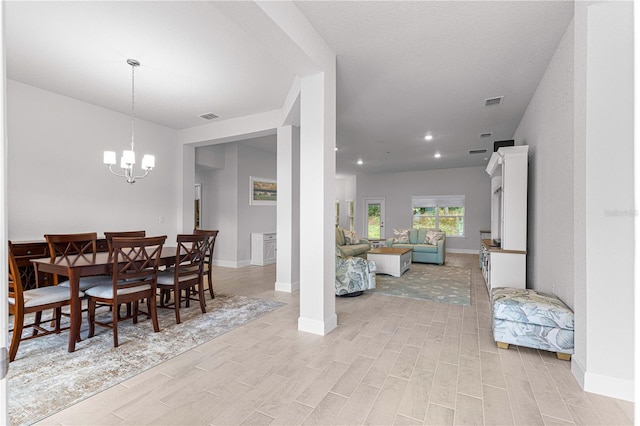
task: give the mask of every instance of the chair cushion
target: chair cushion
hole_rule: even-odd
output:
[[[519,322],[540,325],[549,327],[574,330],[574,313],[559,299],[553,295],[536,291],[531,289],[517,289],[501,287],[492,290],[491,295],[493,307],[493,318]]]
[[[67,287],[52,286],[48,287],[42,287],[25,291],[24,294],[25,308],[29,308],[54,303],[70,300],[70,289]],[[14,298],[8,298],[8,302],[13,305],[15,302]],[[81,291],[80,296],[84,295]]]
[[[158,273],[157,278],[157,284],[162,285],[174,285],[174,271],[169,272],[165,271],[165,272]],[[180,278],[181,281],[186,281],[194,279],[197,277],[197,273],[192,275],[189,275],[181,277]]]
[[[414,252],[427,253],[437,253],[438,251],[438,246],[436,245],[424,244],[417,244],[412,247]]]
[[[102,285],[93,287],[87,290],[86,294],[90,296],[102,298],[113,298],[113,288],[112,283],[108,285]],[[140,286],[118,289],[117,294],[120,295],[124,295],[152,289],[150,284],[145,284]]]
[[[79,283],[79,289],[84,292],[90,288],[95,286],[111,284],[112,282],[112,277],[107,275],[102,275],[100,276],[81,277]],[[62,282],[57,285],[60,287],[69,287],[71,283],[67,280]]]

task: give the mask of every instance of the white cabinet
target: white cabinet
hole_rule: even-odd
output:
[[[486,170],[491,178],[491,239],[482,239],[481,265],[484,277],[489,290],[495,287],[503,287],[526,288],[527,213],[527,202],[528,146],[516,146],[512,147],[504,147],[493,153]]]
[[[277,242],[276,233],[251,233],[251,265],[257,265],[262,266],[274,263],[276,262],[276,256]]]

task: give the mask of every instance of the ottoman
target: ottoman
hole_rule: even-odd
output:
[[[492,326],[494,339],[499,347],[507,349],[510,344],[556,352],[558,359],[569,360],[574,352],[574,313],[556,296],[529,289],[522,289],[499,287],[491,290],[491,297],[493,320]]]

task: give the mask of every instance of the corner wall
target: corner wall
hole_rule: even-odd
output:
[[[517,145],[529,145],[528,231],[527,274],[527,287],[556,295],[573,309],[574,303],[573,239],[574,234],[573,165],[573,61],[574,27],[572,21],[566,31],[519,125],[514,135]]]
[[[176,131],[140,119],[136,119],[136,152],[139,159],[145,152],[156,156],[156,167],[147,178],[129,186],[123,178],[113,176],[102,162],[103,150],[113,150],[118,153],[129,147],[131,136],[131,119],[129,115],[119,113],[11,80],[7,80],[8,174],[8,237],[14,241],[43,240],[45,233],[97,232],[99,236],[105,231],[145,229],[148,235],[168,235],[168,241],[174,241],[178,228],[178,213],[181,206],[176,205],[180,168],[173,163],[183,155],[178,152]]]
[[[196,182],[202,183],[203,210],[202,227],[206,229],[218,229],[220,232],[217,238],[214,259],[217,265],[228,267],[240,267],[249,265],[251,254],[250,233],[255,232],[276,232],[276,206],[249,206],[249,176],[255,176],[276,180],[276,158],[275,154],[257,149],[238,143],[227,143],[210,147],[198,148],[198,157],[208,156],[207,167],[201,164],[196,167]]]

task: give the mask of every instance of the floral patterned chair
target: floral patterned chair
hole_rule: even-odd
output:
[[[336,278],[335,283],[336,291],[336,295],[341,296],[360,296],[364,290],[374,289],[376,287],[375,278],[376,267],[375,262],[366,260],[360,257],[343,257],[340,252],[336,249]]]

